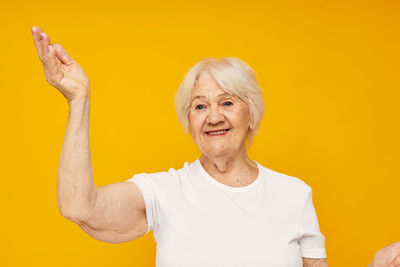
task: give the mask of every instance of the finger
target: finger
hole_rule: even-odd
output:
[[[32,33],[34,37],[35,43],[39,56],[40,59],[45,65],[47,60],[48,54],[48,46],[50,45],[50,41],[49,36],[45,33],[38,27],[32,27]]]
[[[393,260],[392,265],[396,267],[399,266],[400,266],[400,255],[399,255]]]
[[[54,44],[55,53],[57,57],[62,63],[66,65],[70,65],[70,64],[75,62],[69,55],[65,49],[60,45],[58,44]]]
[[[42,38],[39,43],[41,46],[42,51],[44,59],[45,58],[49,57],[48,56],[48,46],[50,45],[50,41],[49,36],[45,33],[44,32],[40,33],[40,34]]]
[[[394,246],[396,255],[397,255],[393,261],[393,266],[400,266],[400,243],[399,241],[392,244]]]
[[[48,48],[48,54],[46,63],[46,67],[48,71],[51,76],[51,77],[55,77],[57,75],[58,69],[55,53],[54,48],[52,45],[49,45]]]
[[[57,63],[58,69],[62,69],[60,68],[64,65],[63,64],[57,57],[56,55],[55,58]],[[54,49],[54,44],[53,47]]]
[[[41,33],[41,29],[39,27],[35,26],[36,27],[32,27],[31,30],[33,38],[37,51],[38,54],[40,59],[42,59],[43,55],[43,51],[42,53],[43,48],[40,44],[42,37],[40,34]]]
[[[394,243],[391,245],[396,248],[395,249],[399,251],[400,253],[400,241],[398,241]]]

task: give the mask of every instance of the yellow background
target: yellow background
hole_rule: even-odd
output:
[[[264,90],[266,112],[259,134],[249,152],[252,159],[271,169],[298,177],[311,186],[322,233],[325,237],[329,266],[367,266],[376,250],[400,239],[399,160],[399,88],[400,9],[398,1],[149,1],[2,1],[0,11],[1,34],[0,95],[0,173],[1,179],[0,266],[155,266],[155,243],[151,233],[126,244],[109,244],[98,241],[85,234],[78,226],[62,217],[57,209],[56,186],[58,162],[68,116],[68,104],[61,94],[47,83],[31,37],[30,28],[38,25],[49,35],[52,42],[60,43],[84,69],[91,81],[91,147],[95,182],[98,186],[130,179],[135,173],[165,171],[171,167],[178,168],[200,156],[189,136],[185,135],[176,118],[173,100],[175,92],[188,69],[203,57],[239,57],[253,67]]]

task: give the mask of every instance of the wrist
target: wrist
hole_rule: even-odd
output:
[[[90,97],[90,87],[88,87],[84,86],[86,87],[81,87],[74,89],[72,93],[68,96],[66,96],[67,101],[69,104],[76,103],[85,103],[89,101]]]
[[[90,98],[88,97],[82,97],[80,98],[76,98],[68,100],[68,102],[70,106],[72,105],[81,104],[85,104],[89,102],[90,100]]]
[[[86,103],[90,101],[90,90],[88,90],[84,95],[80,95],[80,96],[77,95],[68,99],[67,100],[70,106],[71,105],[78,104],[82,104]]]

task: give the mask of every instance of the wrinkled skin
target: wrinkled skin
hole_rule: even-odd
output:
[[[367,267],[400,267],[400,242],[397,242],[392,244],[377,251],[373,260],[369,266]]]
[[[48,83],[57,89],[62,93],[69,103],[72,101],[77,100],[88,99],[90,94],[90,83],[87,76],[79,64],[72,59],[61,45],[57,44],[51,44],[48,35],[42,31],[39,27],[32,27],[31,29],[32,35],[37,51],[39,58],[42,63],[44,70],[46,79]]]
[[[303,256],[303,267],[328,267],[328,263],[326,258],[304,258]]]

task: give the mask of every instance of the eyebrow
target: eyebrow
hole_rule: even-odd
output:
[[[227,96],[233,97],[232,95],[225,92],[226,93],[222,93],[217,96],[217,98],[221,98]],[[197,99],[202,98],[206,98],[206,96],[201,95],[197,95],[197,96],[193,98],[191,102],[192,102]]]

